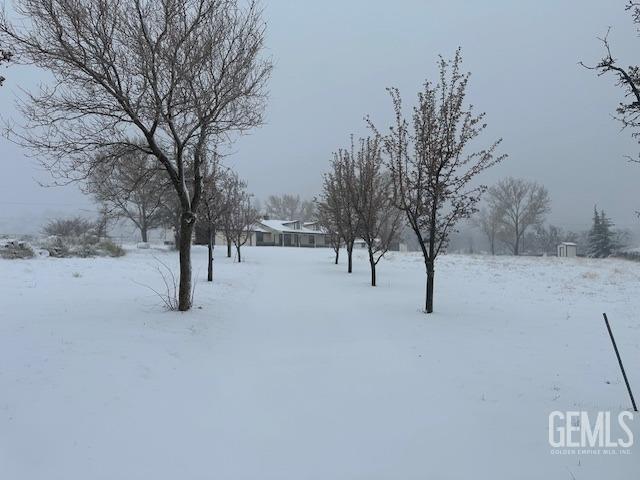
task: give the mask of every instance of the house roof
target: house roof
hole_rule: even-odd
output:
[[[323,233],[323,232],[310,229],[303,226],[299,228],[294,228],[297,221],[293,220],[289,220],[263,219],[258,222],[257,227],[265,227],[271,231],[276,231],[282,233],[291,233],[314,234],[319,234]]]
[[[255,223],[252,227],[252,231],[257,232],[268,233],[272,232],[271,231],[264,228],[258,223]]]
[[[561,245],[572,246],[577,246],[577,244],[572,242],[561,242]]]

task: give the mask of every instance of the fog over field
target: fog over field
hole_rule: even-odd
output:
[[[578,65],[579,61],[594,63],[602,56],[602,46],[596,37],[605,34],[609,25],[614,54],[625,65],[632,63],[637,40],[630,16],[624,11],[624,2],[611,0],[515,2],[508,0],[456,3],[444,1],[339,1],[307,2],[277,0],[266,2],[267,51],[275,61],[265,125],[233,144],[227,161],[247,180],[251,190],[261,200],[274,193],[296,193],[309,199],[320,193],[321,173],[327,170],[332,151],[348,142],[348,133],[367,134],[363,117],[368,114],[382,127],[391,122],[391,106],[385,87],[398,86],[408,107],[424,79],[435,75],[437,54],[450,57],[458,44],[463,48],[464,68],[472,72],[469,100],[488,116],[487,137],[503,137],[502,149],[510,158],[484,174],[483,181],[489,184],[510,175],[537,181],[548,187],[553,206],[548,221],[569,230],[588,229],[594,203],[605,209],[619,228],[637,230],[635,197],[640,176],[640,166],[629,165],[623,156],[637,152],[637,145],[611,116],[623,95],[612,77],[600,77]],[[38,183],[52,180],[24,150],[0,138],[0,153],[0,231],[11,233],[38,232],[45,218],[57,214],[85,213],[92,216],[96,207],[74,186],[44,189]],[[1,112],[3,119],[21,122],[13,106],[15,94],[48,78],[32,68],[12,66],[0,95]]]

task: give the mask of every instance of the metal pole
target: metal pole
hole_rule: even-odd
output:
[[[616,342],[613,335],[606,313],[603,313],[603,315],[609,335],[613,344],[613,345],[621,371],[628,391],[634,411],[638,413],[638,410],[631,389],[629,382],[627,378],[625,370],[619,353]]]

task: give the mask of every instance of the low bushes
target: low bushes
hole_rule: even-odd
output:
[[[33,249],[30,245],[25,242],[19,241],[7,241],[2,245],[0,245],[0,258],[5,259],[25,259],[34,257],[35,253]]]
[[[85,258],[94,257],[120,257],[125,255],[125,250],[110,239],[98,240],[97,237],[88,235],[80,237],[58,237],[60,236],[49,237],[44,243],[43,248],[48,251],[49,256],[58,258],[75,257]]]

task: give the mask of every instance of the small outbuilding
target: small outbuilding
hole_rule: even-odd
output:
[[[577,257],[577,247],[576,243],[570,242],[563,242],[557,246],[557,257]]]

